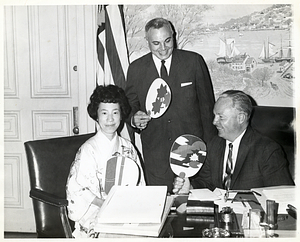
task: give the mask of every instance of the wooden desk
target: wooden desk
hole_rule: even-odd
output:
[[[207,228],[219,227],[220,226],[217,221],[211,222],[197,222],[191,223],[187,222],[186,218],[187,214],[181,214],[173,210],[170,213],[161,232],[159,237],[166,238],[166,237],[181,238],[202,238],[202,231]],[[279,214],[278,217],[278,228],[275,232],[279,238],[296,238],[296,228],[297,224],[296,219],[287,214]],[[236,214],[236,216],[238,227],[235,232],[234,237],[244,237],[244,232],[241,226],[242,218],[242,214]],[[176,207],[183,203],[187,201],[188,196],[178,196],[175,200]],[[256,199],[254,195],[250,194],[243,194],[243,198]],[[260,206],[255,203],[250,203],[251,208],[258,208],[263,210],[261,206]]]

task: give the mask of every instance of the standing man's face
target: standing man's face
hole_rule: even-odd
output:
[[[173,37],[171,31],[168,27],[164,26],[161,28],[157,29],[153,28],[149,29],[148,33],[147,34],[147,39],[150,51],[158,58],[161,60],[164,60],[170,57],[173,51],[174,47]]]

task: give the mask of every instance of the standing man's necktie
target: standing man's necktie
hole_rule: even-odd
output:
[[[228,156],[227,160],[225,173],[226,173],[224,180],[224,189],[228,191],[230,189],[231,179],[233,168],[232,153],[232,149],[233,147],[232,143],[229,143],[229,149]]]
[[[161,78],[164,80],[166,80],[168,76],[167,70],[164,63],[165,63],[165,60],[163,60],[161,61],[162,65],[161,63],[161,68],[160,73],[161,71],[160,75],[161,73]]]

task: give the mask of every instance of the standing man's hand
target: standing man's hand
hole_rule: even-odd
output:
[[[136,112],[132,118],[132,122],[133,126],[134,126],[139,129],[142,130],[146,128],[148,123],[151,119],[150,115],[149,115],[142,111],[138,111],[137,114]]]

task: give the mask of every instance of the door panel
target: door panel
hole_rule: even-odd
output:
[[[70,97],[71,95],[70,90],[69,57],[67,47],[68,47],[67,32],[66,26],[68,23],[68,13],[67,8],[59,6],[35,6],[30,8],[29,9],[29,29],[30,33],[29,36],[31,68],[31,76],[32,98],[37,98]]]
[[[32,112],[33,128],[34,126],[33,135],[35,140],[37,139],[41,139],[53,137],[66,136],[70,136],[71,131],[70,130],[72,127],[72,115],[71,111],[66,110],[66,111],[61,110],[59,111],[54,110],[42,111],[36,110]]]

